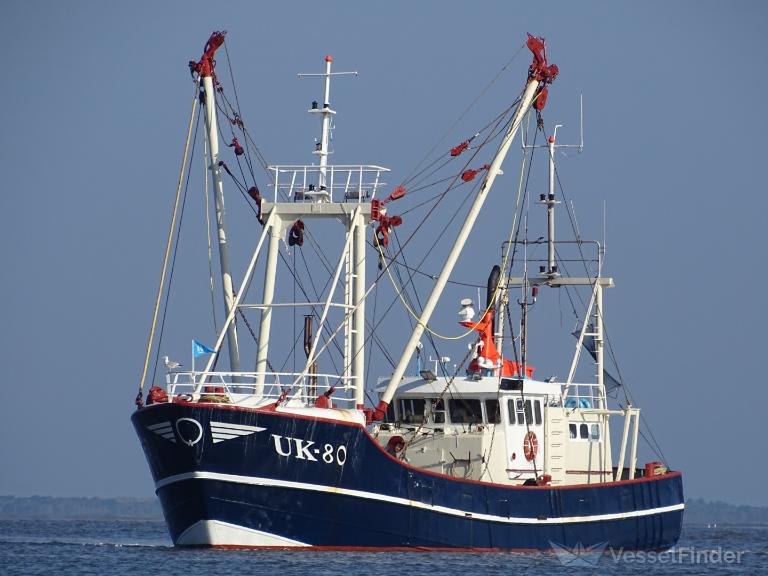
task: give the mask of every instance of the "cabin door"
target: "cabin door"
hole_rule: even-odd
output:
[[[540,397],[519,394],[507,398],[505,403],[504,426],[507,451],[507,474],[509,479],[517,479],[521,480],[532,479],[543,474],[544,460],[544,450],[543,403]]]

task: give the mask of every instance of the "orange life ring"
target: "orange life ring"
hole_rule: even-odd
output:
[[[533,461],[537,455],[538,449],[538,439],[533,431],[529,431],[524,438],[523,447],[524,455],[527,461]]]

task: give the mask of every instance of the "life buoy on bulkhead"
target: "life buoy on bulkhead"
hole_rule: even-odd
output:
[[[538,439],[533,431],[529,431],[525,436],[523,442],[523,447],[524,455],[527,461],[533,461],[537,455],[538,449]]]

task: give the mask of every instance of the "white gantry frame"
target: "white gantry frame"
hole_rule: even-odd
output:
[[[366,262],[365,251],[365,234],[371,219],[371,203],[342,203],[326,202],[309,204],[297,203],[271,203],[263,202],[262,212],[266,218],[263,229],[225,322],[217,338],[214,350],[218,353],[239,309],[256,308],[261,310],[256,373],[231,373],[234,380],[238,374],[255,378],[254,396],[262,397],[268,374],[267,361],[271,333],[272,309],[278,307],[300,307],[322,305],[319,324],[309,355],[303,369],[291,383],[294,387],[306,380],[311,366],[340,330],[333,331],[322,346],[318,345],[331,307],[341,307],[344,311],[343,325],[345,337],[343,372],[337,376],[344,384],[353,383],[355,406],[362,407],[364,399],[365,333]],[[280,244],[286,232],[297,219],[307,220],[324,219],[338,220],[344,223],[346,236],[325,300],[321,303],[315,302],[274,303],[274,298],[277,275],[277,258]],[[269,238],[262,302],[244,303],[244,296],[267,238]],[[195,394],[199,394],[212,375],[211,371],[216,355],[211,355],[195,387]],[[333,301],[342,278],[345,286],[343,302]]]

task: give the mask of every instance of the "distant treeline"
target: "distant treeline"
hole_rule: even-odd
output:
[[[768,508],[744,505],[735,505],[717,501],[713,502],[700,499],[691,499],[686,501],[686,508],[684,518],[685,523],[692,524],[730,524],[753,525],[768,525]]]
[[[0,496],[0,518],[51,519],[162,519],[162,514],[159,502],[156,497],[148,498],[101,498],[55,497],[36,496],[26,497]]]
[[[157,498],[89,498],[36,496],[27,497],[0,496],[0,518],[55,519],[162,519],[162,512]],[[686,502],[685,522],[689,524],[727,524],[768,525],[768,508],[707,501],[700,499],[691,499]]]

